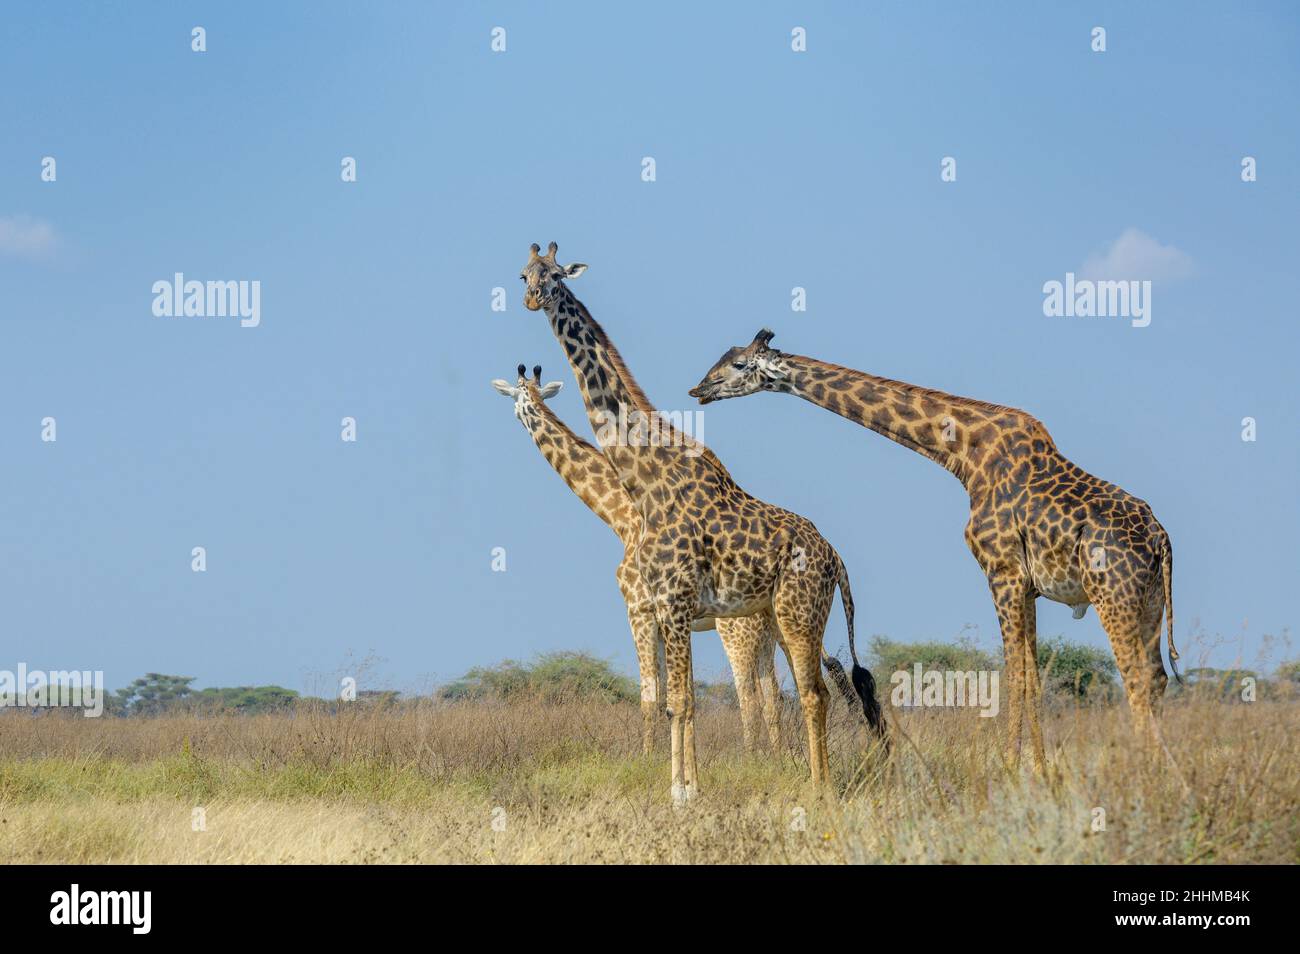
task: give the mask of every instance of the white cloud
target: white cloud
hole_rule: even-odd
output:
[[[54,227],[47,223],[22,214],[10,216],[0,216],[0,254],[6,254],[29,257],[39,257],[49,254],[57,243]]]
[[[1090,256],[1080,270],[1080,277],[1091,280],[1172,280],[1186,277],[1192,273],[1192,260],[1186,253],[1170,245],[1164,245],[1137,229],[1130,226],[1103,253]]]

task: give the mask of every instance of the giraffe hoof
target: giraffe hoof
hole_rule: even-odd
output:
[[[681,808],[685,806],[690,797],[688,787],[680,783],[675,782],[672,786],[672,801],[674,808]]]

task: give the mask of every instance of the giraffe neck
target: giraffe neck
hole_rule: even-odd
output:
[[[768,374],[774,379],[769,388],[798,396],[868,428],[932,460],[954,474],[971,493],[986,482],[991,472],[1008,461],[1002,450],[1003,437],[1032,420],[1022,411],[881,377],[802,356],[780,353],[769,360]]]
[[[684,460],[700,460],[716,468],[727,481],[731,478],[711,450],[666,422],[635,381],[612,342],[583,304],[561,283],[545,307],[554,334],[563,347],[579,385],[590,422],[602,450],[617,471],[623,486],[639,509],[655,490],[653,475]],[[635,431],[638,422],[653,423],[656,437],[649,439]]]
[[[538,406],[533,401],[524,417],[524,423],[541,454],[583,503],[623,539],[641,522],[627,495],[620,486],[617,475],[601,451],[578,436],[545,405]]]

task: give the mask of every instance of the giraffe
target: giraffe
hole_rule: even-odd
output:
[[[564,283],[586,271],[585,264],[558,265],[554,241],[544,256],[535,243],[522,273],[525,308],[544,312],[572,367],[599,444],[641,516],[642,526],[635,550],[637,566],[652,599],[665,650],[671,730],[671,794],[676,806],[691,800],[699,791],[693,720],[694,713],[690,636],[692,620],[704,615],[722,618],[762,613],[775,619],[777,638],[790,663],[804,716],[812,781],[819,786],[830,781],[826,744],[826,712],[829,696],[818,665],[825,665],[840,691],[860,706],[871,727],[884,731],[871,674],[858,662],[853,641],[853,608],[847,573],[837,552],[806,519],[745,494],[712,451],[675,427],[649,402],[606,333]],[[836,586],[844,605],[853,665],[852,686],[841,665],[821,645]]]
[[[623,596],[636,649],[639,672],[643,754],[653,750],[656,723],[665,710],[663,644],[659,636],[650,597],[637,569],[634,550],[640,529],[640,516],[619,482],[617,473],[601,451],[574,433],[545,402],[561,390],[562,382],[541,383],[541,367],[535,366],[530,380],[523,364],[518,365],[516,385],[500,378],[490,382],[497,392],[513,400],[514,414],[530,435],[542,455],[582,502],[619,536],[624,545],[624,556],[614,573]],[[774,664],[775,634],[762,614],[728,619],[699,618],[692,623],[693,632],[716,628],[731,667],[740,706],[745,751],[756,750],[759,718],[766,724],[768,742],[775,753],[780,745],[779,691]]]
[[[1135,728],[1153,740],[1158,737],[1153,711],[1167,683],[1159,646],[1161,617],[1167,610],[1170,663],[1177,678],[1172,605],[1172,547],[1167,534],[1145,502],[1079,468],[1059,452],[1044,425],[1024,411],[928,389],[770,348],[773,332],[763,328],[747,346],[728,349],[690,393],[703,404],[765,390],[796,395],[870,429],[938,463],[956,476],[970,495],[970,515],[965,531],[966,542],[987,578],[1000,623],[1008,680],[1007,763],[1018,766],[1022,734],[1022,710],[1028,722],[1034,767],[1041,771],[1045,760],[1038,711],[1041,695],[1037,665],[1035,604],[1038,596],[1069,605],[1078,619],[1094,604],[1121,669]]]

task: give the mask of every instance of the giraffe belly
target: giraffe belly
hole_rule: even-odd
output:
[[[1070,606],[1076,619],[1081,618],[1090,601],[1084,589],[1075,554],[1066,545],[1050,545],[1044,542],[1030,548],[1028,566],[1030,577],[1038,593],[1047,599]]]
[[[1040,595],[1052,601],[1069,605],[1074,610],[1075,618],[1081,618],[1090,602],[1079,580],[1066,577],[1035,580],[1035,586]]]
[[[752,593],[743,591],[736,587],[716,584],[712,581],[706,581],[700,590],[696,618],[706,616],[728,618],[751,615],[766,607],[770,601],[756,596]]]

